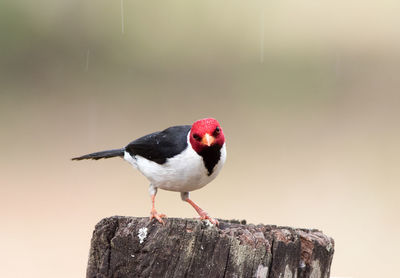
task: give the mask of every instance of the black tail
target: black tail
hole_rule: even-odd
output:
[[[120,149],[108,150],[89,154],[78,157],[72,158],[72,160],[95,159],[94,160],[102,159],[103,158],[122,157],[124,156],[124,149],[122,148]]]

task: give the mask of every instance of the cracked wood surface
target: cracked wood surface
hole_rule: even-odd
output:
[[[155,221],[150,222],[148,218],[143,218],[115,216],[101,220],[96,226],[92,238],[87,271],[87,278],[124,277],[276,277],[299,277],[328,278],[334,251],[334,241],[318,230],[296,229],[288,227],[279,227],[271,225],[255,225],[242,222],[220,220],[219,227],[210,226],[206,222],[193,219],[186,219],[168,218],[164,226]]]

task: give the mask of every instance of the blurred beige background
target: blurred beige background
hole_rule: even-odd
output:
[[[225,167],[217,179],[202,190],[191,193],[193,198],[214,217],[244,219],[249,222],[321,229],[337,241],[331,276],[362,277],[394,277],[399,256],[400,138],[400,32],[399,1],[228,1],[138,1],[128,0],[118,1],[39,1],[0,1],[0,183],[1,239],[0,266],[3,277],[84,277],[91,235],[94,226],[101,218],[114,215],[148,216],[150,208],[147,180],[121,159],[75,162],[68,160],[74,156],[121,146],[144,134],[177,124],[189,124],[200,118],[212,116],[220,121],[227,137],[228,159]],[[196,217],[195,211],[180,200],[180,194],[160,191],[157,197],[157,208],[171,217]]]

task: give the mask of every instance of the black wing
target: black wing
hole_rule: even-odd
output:
[[[167,159],[172,157],[182,152],[187,146],[187,135],[191,128],[191,125],[185,125],[183,126],[175,126],[171,127],[159,132],[155,132],[144,136],[128,144],[124,149],[132,156],[139,155],[147,159],[155,162],[161,164],[165,163]]]

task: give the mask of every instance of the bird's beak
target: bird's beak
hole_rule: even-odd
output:
[[[207,133],[203,136],[202,140],[202,144],[207,145],[208,147],[212,145],[214,143],[215,139],[215,138]]]

